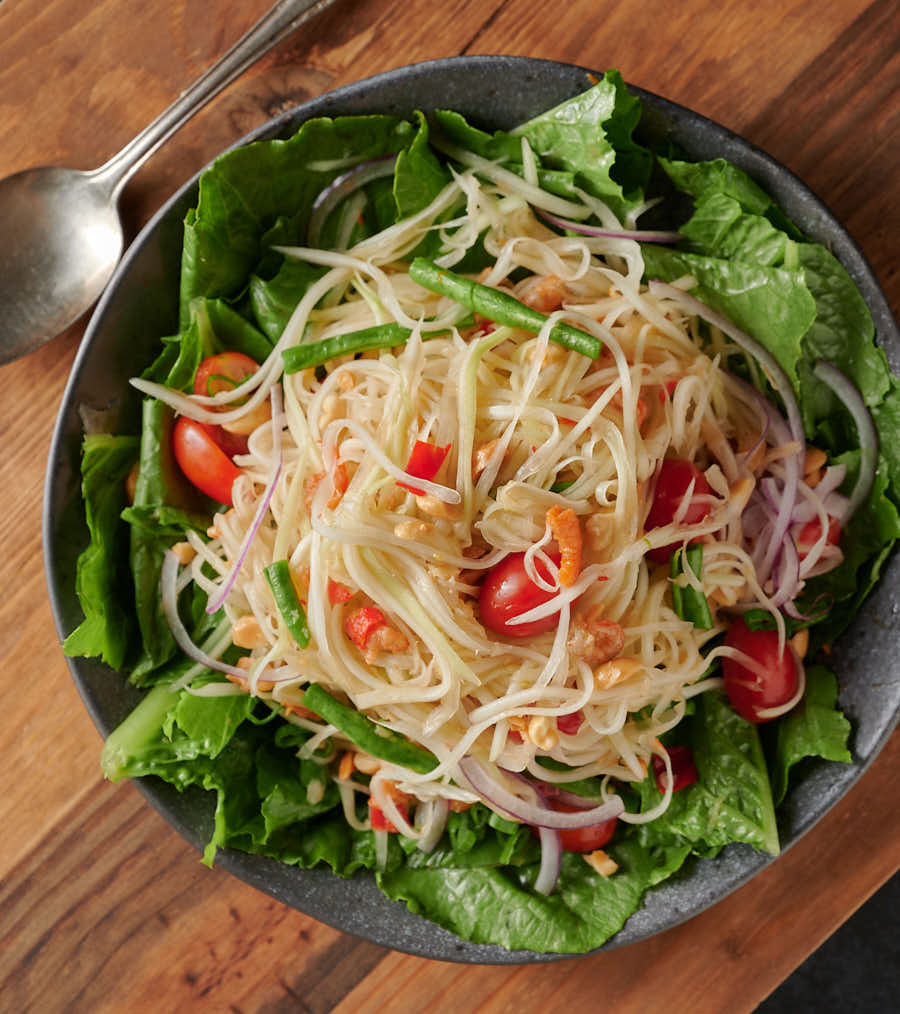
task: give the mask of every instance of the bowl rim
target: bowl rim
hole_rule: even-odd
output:
[[[499,964],[552,961],[577,956],[569,953],[543,953],[468,942],[380,895],[383,911],[415,928],[398,941],[391,931],[391,921],[374,926],[351,923],[327,901],[317,904],[314,896],[327,884],[338,880],[348,901],[360,903],[360,892],[351,886],[362,878],[375,882],[369,873],[344,882],[326,869],[298,870],[277,861],[221,849],[215,863],[253,886],[327,924],[384,946],[419,956],[470,963]],[[857,284],[875,319],[880,344],[885,343],[895,373],[900,362],[900,333],[870,264],[847,230],[800,178],[760,148],[720,124],[688,108],[629,84],[629,91],[640,99],[644,110],[675,130],[702,133],[711,149],[740,153],[740,163],[794,218],[798,197],[803,205],[803,229],[820,242],[825,240]],[[90,319],[67,381],[51,440],[44,491],[42,528],[46,579],[55,626],[61,641],[68,633],[66,596],[71,597],[74,589],[60,585],[61,559],[57,540],[63,507],[58,483],[68,451],[67,427],[77,409],[78,385],[120,286],[160,227],[196,191],[199,179],[211,161],[176,189],[133,239]],[[402,89],[413,82],[445,75],[498,73],[558,75],[566,81],[582,76],[582,90],[590,85],[591,69],[558,61],[499,55],[453,57],[419,62],[377,74],[314,97],[261,124],[223,150],[222,154],[258,140],[281,136],[312,116],[336,115],[339,109],[388,85]],[[695,860],[687,878],[668,881],[647,893],[641,906],[600,950],[615,948],[673,928],[726,897],[775,860],[734,844],[715,860]],[[898,707],[865,750],[846,767],[827,791],[824,805],[805,818],[784,843],[783,853],[812,828],[844,796],[872,762],[900,720]],[[197,849],[203,849],[203,837],[188,820],[195,794],[174,798],[157,779],[135,779],[136,786],[174,829]],[[101,665],[88,659],[65,657],[83,703],[103,737],[112,729],[101,702],[84,673],[88,668]],[[725,888],[697,897],[691,886],[698,877],[707,878],[711,861],[724,874]],[[667,915],[660,920],[653,898],[666,897]],[[297,877],[306,885],[297,889]]]

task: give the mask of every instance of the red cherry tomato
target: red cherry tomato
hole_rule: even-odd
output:
[[[509,621],[523,613],[553,598],[556,593],[546,591],[532,581],[525,570],[523,553],[513,553],[489,570],[481,586],[479,597],[479,610],[481,621],[485,627],[495,633],[514,638],[530,637],[555,628],[558,623],[558,612],[544,618],[527,623],[511,625]],[[540,561],[535,562],[539,574],[549,580],[550,575]],[[559,554],[549,553],[550,558],[558,565]]]
[[[686,746],[671,746],[668,750],[672,771],[672,792],[676,792],[698,781],[698,773],[694,763],[691,749]],[[656,780],[657,787],[660,793],[665,793],[667,778],[665,763],[662,757],[654,753],[652,760],[652,765]]]
[[[176,421],[173,432],[173,449],[179,467],[192,484],[215,500],[227,506],[232,506],[232,487],[235,480],[242,473],[212,439],[203,425],[186,417],[181,417]]]
[[[569,852],[588,853],[604,847],[612,839],[617,823],[617,818],[612,818],[601,823],[582,828],[574,828],[559,830],[562,849]],[[557,812],[573,813],[580,812],[580,809],[557,800],[550,800],[550,807]],[[537,829],[533,828],[533,833],[537,835]]]
[[[798,689],[799,677],[797,665],[787,645],[778,653],[778,633],[774,630],[750,630],[741,618],[733,623],[725,637],[725,644],[746,654],[765,670],[765,676],[754,673],[733,659],[723,657],[722,664],[725,689],[733,708],[744,718],[756,724],[772,720],[761,716],[761,712],[784,705],[793,698]]]
[[[194,394],[212,396],[223,391],[231,390],[259,370],[258,364],[251,358],[239,352],[226,352],[207,357],[201,362],[196,371],[194,383]]]
[[[710,494],[710,488],[703,474],[692,462],[682,459],[665,459],[662,463],[657,480],[653,500],[645,524],[646,531],[665,526],[671,523],[677,512],[692,481],[694,485],[691,501],[683,515],[682,524],[694,524],[703,520],[709,512],[710,506],[695,499]],[[667,561],[678,543],[650,550],[646,555],[651,560],[658,563]]]
[[[226,390],[231,390],[257,371],[259,365],[251,358],[239,352],[224,352],[205,358],[197,368],[194,381],[194,394],[210,396]],[[213,424],[201,424],[216,444],[230,457],[240,454],[246,454],[248,449],[248,437],[243,434],[231,433],[223,427]]]

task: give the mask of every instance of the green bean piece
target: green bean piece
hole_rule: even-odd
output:
[[[478,283],[461,275],[440,268],[432,262],[424,258],[415,258],[410,266],[410,277],[424,288],[455,300],[474,312],[496,323],[538,333],[547,320],[546,315],[530,308],[508,293]],[[599,357],[603,348],[602,343],[594,336],[561,320],[551,330],[549,338],[558,344],[594,359]]]
[[[317,684],[312,684],[304,693],[303,706],[316,713],[325,721],[334,726],[364,752],[380,759],[420,773],[427,773],[438,765],[438,760],[433,754],[399,734],[376,724],[352,707],[338,701]]]
[[[311,367],[323,364],[332,359],[347,355],[394,347],[405,344],[411,334],[411,330],[395,323],[389,323],[339,335],[313,343],[296,346],[283,350],[284,372],[290,374]]]
[[[682,586],[676,582],[672,584],[673,608],[679,617],[692,623],[696,628],[706,630],[713,628],[713,621],[707,600],[703,593],[688,585]],[[702,571],[702,561],[703,549],[702,544],[689,545],[686,550],[680,548],[673,553],[670,562],[670,577],[674,579],[684,574],[683,554],[686,555],[687,563],[691,571],[699,577]]]
[[[313,343],[296,346],[283,350],[284,372],[290,374],[312,367],[321,365],[333,359],[347,355],[392,348],[405,344],[412,333],[410,329],[395,323],[388,323],[338,335]],[[449,327],[433,330],[421,330],[423,341],[451,334]],[[466,321],[459,321],[455,326],[466,326]]]
[[[310,635],[304,610],[297,595],[291,576],[288,561],[279,560],[266,567],[264,571],[275,600],[276,605],[290,633],[300,648],[306,648],[310,640]]]

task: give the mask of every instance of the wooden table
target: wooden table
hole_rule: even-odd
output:
[[[41,564],[40,523],[44,468],[56,407],[85,322],[80,323],[36,354],[0,369],[0,473],[7,506],[0,516],[0,667],[5,691],[0,716],[0,877],[0,1007],[4,1011],[380,1011],[555,1011],[604,1009],[617,1011],[750,1011],[900,866],[900,813],[894,801],[900,739],[896,734],[858,786],[809,835],[765,873],[703,915],[656,938],[612,953],[540,966],[464,967],[396,954],[323,926],[216,870],[210,871],[130,785],[104,784],[98,766],[100,742],[70,680],[51,620]],[[754,141],[803,177],[848,226],[875,267],[896,312],[900,305],[897,233],[900,40],[894,0],[766,0],[716,5],[697,0],[574,0],[544,4],[528,1],[344,0],[253,68],[148,162],[127,189],[122,210],[131,236],[167,196],[223,147],[282,109],[342,84],[407,63],[465,53],[507,53],[553,58],[598,68],[617,66],[629,81],[701,111]],[[170,102],[268,7],[268,0],[8,0],[0,4],[0,176],[40,162],[90,168],[103,162]]]

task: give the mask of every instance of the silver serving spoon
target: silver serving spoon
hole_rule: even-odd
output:
[[[245,36],[132,141],[100,168],[89,172],[52,167],[32,168],[0,180],[0,365],[37,349],[78,319],[100,295],[109,280],[122,253],[123,235],[117,204],[125,183],[144,161],[210,99],[298,26],[331,4],[334,0],[280,0]]]

